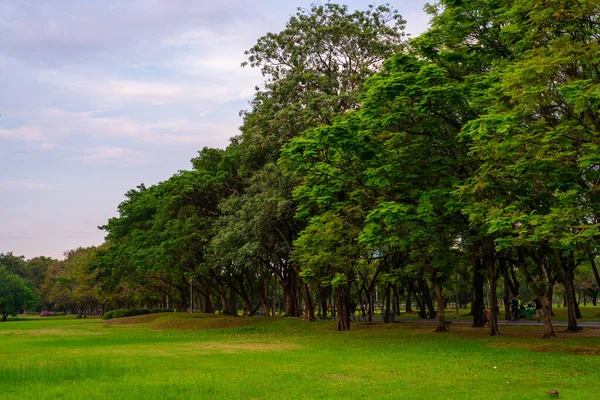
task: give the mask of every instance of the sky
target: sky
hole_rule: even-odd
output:
[[[142,183],[151,185],[167,179],[179,170],[190,169],[190,161],[203,146],[225,148],[241,123],[238,111],[249,108],[248,103],[262,78],[258,70],[239,66],[245,60],[243,52],[253,46],[258,38],[269,32],[279,32],[298,7],[308,7],[315,1],[293,0],[63,0],[45,1],[1,0],[0,5],[0,253],[10,252],[30,258],[41,255],[62,258],[64,251],[103,243],[104,233],[98,227],[117,214],[117,207],[127,191]],[[428,17],[422,10],[426,0],[387,0],[407,21],[406,32],[416,36],[427,28]],[[386,3],[381,1],[339,0],[353,9],[366,9],[368,5]]]

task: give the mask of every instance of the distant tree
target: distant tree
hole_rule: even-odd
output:
[[[23,311],[25,307],[30,307],[35,304],[35,297],[31,283],[25,280],[16,274],[11,272],[5,267],[0,267],[0,312],[2,316],[2,321],[6,321],[7,317],[10,315],[16,316],[18,313]]]

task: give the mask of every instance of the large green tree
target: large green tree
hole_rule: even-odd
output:
[[[33,290],[33,285],[16,274],[8,270],[6,267],[0,266],[0,313],[2,317],[2,321],[6,321],[8,316],[11,315],[15,316],[27,308],[32,308],[35,304],[35,296]]]

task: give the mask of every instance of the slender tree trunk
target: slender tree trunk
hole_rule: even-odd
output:
[[[425,304],[429,312],[429,319],[435,319],[436,317],[436,312],[434,307],[433,302],[427,282],[425,279],[420,278],[419,281],[421,288],[423,301]]]
[[[324,288],[321,287],[320,290],[321,310],[320,310],[322,319],[323,318],[327,318],[328,308],[327,304],[328,296],[325,292]]]
[[[573,303],[576,319],[582,319],[582,316],[579,307],[579,301],[577,301],[575,287],[574,288],[573,276],[571,276],[569,280],[570,281],[571,291],[572,295],[573,293],[573,297],[574,303]]]
[[[309,285],[303,285],[304,287],[305,300],[306,308],[305,306],[304,320],[309,321],[316,321],[313,302],[312,295]]]
[[[368,322],[373,322],[374,312],[374,300],[373,289],[370,289],[368,292]]]
[[[504,297],[503,301],[505,312],[505,318],[508,322],[509,321],[511,320],[510,305],[510,296],[508,284],[507,286],[505,282],[504,289]]]
[[[554,279],[550,279],[548,287],[546,293],[546,297],[547,299],[550,303],[549,311],[551,316],[555,316],[555,314],[553,311],[553,293],[555,281]],[[546,303],[543,303],[545,308],[546,308]]]
[[[390,319],[391,297],[391,284],[387,283],[385,287],[385,293],[384,297],[385,311],[383,317],[383,323],[391,323]]]
[[[444,311],[445,307],[444,306],[444,300],[442,290],[441,279],[434,274],[434,283],[436,295],[437,311],[437,326],[434,332],[447,332],[445,316]]]
[[[393,285],[392,287],[393,293],[393,310],[395,315],[400,315],[400,306],[399,302],[398,289],[397,285]]]
[[[261,302],[263,307],[263,311],[266,317],[270,317],[270,309],[268,300],[269,296],[269,288],[270,284],[268,279],[263,279],[263,292],[261,298]]]
[[[599,274],[597,266],[595,262],[595,258],[589,249],[587,253],[595,277],[598,287],[600,287],[600,274]]]
[[[350,315],[349,306],[350,300],[349,291],[348,287],[344,285],[339,285],[334,290],[335,302],[337,310],[337,331],[345,331],[350,330]]]
[[[412,306],[412,301],[413,291],[412,284],[410,283],[408,283],[407,287],[407,291],[405,307],[405,311],[408,313],[413,311]]]
[[[497,310],[498,306],[497,295],[497,278],[495,261],[493,251],[493,242],[488,245],[487,253],[484,257],[484,262],[487,267],[489,277],[490,289],[490,302],[489,307],[490,307],[489,334],[491,336],[501,335],[498,328],[498,315]]]

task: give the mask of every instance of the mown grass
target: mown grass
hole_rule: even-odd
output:
[[[356,323],[351,332],[334,332],[335,323],[331,321],[308,323],[292,319],[244,318],[179,314],[162,314],[104,322],[97,319],[80,320],[65,318],[25,318],[0,324],[0,399],[124,399],[237,398],[366,398],[453,399],[476,398],[507,399],[550,399],[549,390],[558,389],[561,399],[600,399],[598,388],[600,380],[600,332],[589,328],[582,334],[562,334],[560,339],[548,341],[537,338],[541,328],[527,327],[502,327],[503,337],[489,338],[484,330],[457,325],[448,334],[434,334],[431,326],[416,323],[378,324]]]

